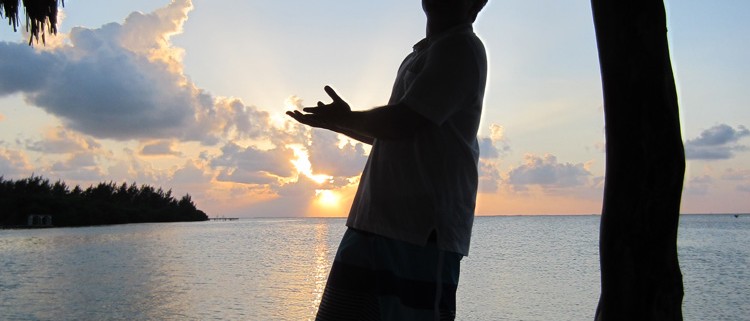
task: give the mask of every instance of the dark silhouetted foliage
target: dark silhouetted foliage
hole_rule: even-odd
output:
[[[171,190],[166,191],[150,186],[123,183],[119,186],[112,182],[93,185],[84,190],[77,186],[71,189],[62,181],[51,183],[48,179],[38,176],[17,180],[6,180],[0,175],[0,226],[21,226],[26,224],[29,215],[52,215],[54,226],[80,226],[131,223],[194,221],[205,221],[209,217],[202,211],[197,209],[189,194],[177,200],[172,194]]]
[[[0,0],[0,16],[9,19],[9,23],[16,32],[19,23],[19,9],[21,4],[24,7],[26,15],[26,31],[30,33],[29,45],[34,39],[39,40],[40,34],[44,43],[45,39],[45,26],[47,33],[53,34],[57,34],[57,21],[58,5],[64,5],[64,1],[52,0],[18,0]]]

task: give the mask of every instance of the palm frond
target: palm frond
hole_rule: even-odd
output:
[[[58,6],[64,6],[64,0],[23,0],[22,5],[24,8],[26,20],[25,30],[30,33],[29,41],[29,45],[32,45],[35,39],[38,44],[41,35],[42,43],[45,43],[45,37],[46,33],[57,34],[57,20]],[[15,32],[20,24],[19,17],[19,9],[22,0],[0,0],[0,17],[6,17]]]

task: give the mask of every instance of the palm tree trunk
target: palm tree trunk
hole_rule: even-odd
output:
[[[666,34],[666,15],[662,0],[592,0],[592,4],[603,86],[606,132],[606,173],[600,235],[601,294],[595,320],[600,321],[628,320],[648,321],[667,321],[682,320],[681,306],[683,294],[682,279],[677,256],[677,232],[681,196],[685,167],[684,150],[681,137],[677,99]]]

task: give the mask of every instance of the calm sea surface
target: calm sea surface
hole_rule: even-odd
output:
[[[338,242],[345,229],[343,219],[249,219],[240,221],[163,224],[140,224],[98,227],[27,230],[0,230],[0,320],[313,320]],[[599,218],[594,216],[538,216],[534,217],[481,217],[476,220],[470,256],[464,259],[458,295],[458,320],[592,320],[599,294],[599,275],[597,242]],[[685,320],[705,321],[720,320],[750,320],[750,279],[748,263],[750,256],[750,216],[691,216],[681,217],[678,245],[685,286],[684,310]]]

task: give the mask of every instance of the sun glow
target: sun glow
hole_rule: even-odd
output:
[[[316,190],[316,199],[318,203],[322,206],[327,207],[336,207],[340,205],[341,198],[342,198],[340,194],[336,192],[331,190],[322,189],[320,190]]]

